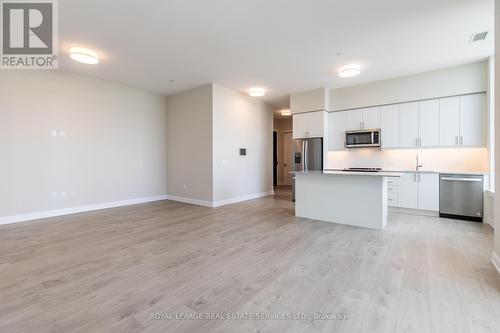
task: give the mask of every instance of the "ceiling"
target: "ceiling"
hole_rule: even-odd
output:
[[[303,1],[277,0],[258,0],[246,1],[224,0],[203,1],[197,0],[120,0],[74,0],[59,2],[59,22],[60,68],[70,71],[167,95],[214,81],[237,91],[245,92],[252,86],[263,86],[269,91],[263,99],[279,107],[288,107],[290,93],[321,87],[337,88],[437,69],[484,59],[493,53],[494,0],[347,0],[339,1],[325,0]],[[97,67],[75,63],[66,56],[68,48],[76,45],[92,48],[100,54],[101,62]],[[335,69],[351,61],[362,64],[362,74],[355,78],[341,79],[336,76]],[[480,42],[469,44],[471,34],[489,29],[488,39]]]

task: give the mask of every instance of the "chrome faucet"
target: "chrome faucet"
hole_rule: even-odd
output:
[[[416,154],[416,171],[417,171],[421,170],[419,169],[423,167],[423,164],[419,163],[419,156],[420,155]]]

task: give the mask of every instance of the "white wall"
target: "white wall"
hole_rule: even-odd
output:
[[[213,89],[213,199],[215,203],[234,200],[240,198],[271,192],[273,188],[272,181],[272,150],[273,110],[270,105],[258,99],[252,98],[214,83]],[[247,148],[247,156],[239,156],[239,148]]]
[[[168,116],[167,121],[168,126],[167,131],[168,195],[197,200],[212,202],[213,196],[212,149],[212,83],[191,90],[168,96],[167,101]]]
[[[487,61],[483,61],[464,65],[413,75],[344,88],[331,90],[330,93],[330,110],[333,111],[368,106],[379,105],[403,102],[470,93],[487,91],[488,87],[488,68]]]
[[[147,92],[61,71],[13,71],[3,70],[0,77],[0,217],[56,210],[66,208],[162,195],[166,194],[167,181],[166,144],[167,119],[166,114],[166,101],[164,97]],[[57,192],[57,200],[52,198],[53,192]],[[57,131],[57,137],[52,137],[52,131]],[[67,195],[61,199],[62,191]]]

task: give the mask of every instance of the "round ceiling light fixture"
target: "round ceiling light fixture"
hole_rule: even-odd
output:
[[[257,88],[251,88],[249,91],[249,95],[253,97],[261,97],[265,95],[266,91],[264,88],[259,88],[255,87]]]
[[[78,62],[86,64],[98,64],[99,62],[99,55],[94,51],[86,48],[80,47],[71,47],[69,50],[69,54],[70,58]]]
[[[347,78],[356,76],[360,74],[361,70],[361,66],[358,64],[349,64],[343,66],[338,69],[338,73],[339,77],[343,78]]]
[[[280,111],[282,117],[283,116],[291,116],[291,112],[290,109],[284,109]]]

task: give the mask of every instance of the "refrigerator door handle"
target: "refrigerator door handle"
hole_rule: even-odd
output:
[[[305,140],[303,140],[302,143],[302,149],[301,156],[302,162],[301,160],[302,164],[302,171],[305,171]]]
[[[309,171],[309,165],[307,165],[307,160],[308,162],[307,157],[308,157],[307,155],[309,147],[308,144],[307,140],[303,142],[305,143],[304,157],[304,163],[305,167],[304,171]]]

